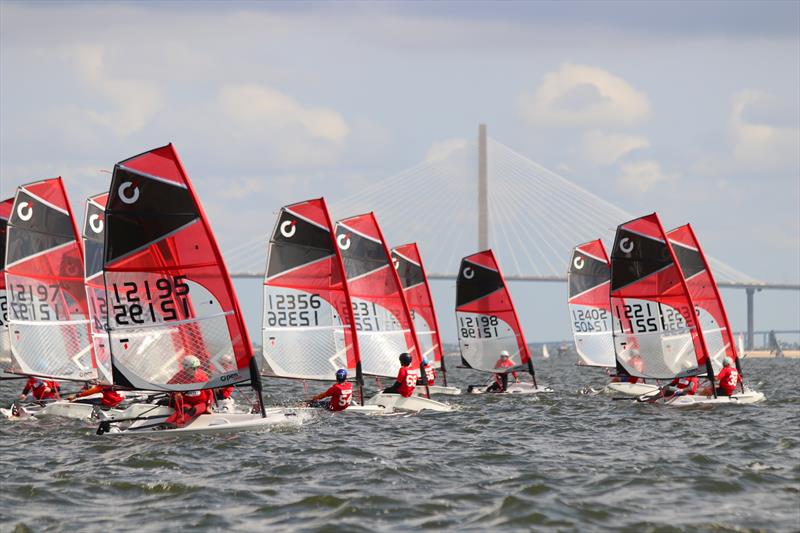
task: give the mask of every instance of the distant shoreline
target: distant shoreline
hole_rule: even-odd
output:
[[[752,351],[746,352],[746,356],[745,359],[756,358],[776,358],[775,354],[765,350],[761,351]],[[785,358],[800,358],[800,350],[784,350],[783,354]]]

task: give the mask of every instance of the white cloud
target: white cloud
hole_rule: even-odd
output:
[[[264,178],[258,178],[248,177],[250,178],[230,179],[225,180],[224,185],[219,190],[219,195],[224,198],[228,199],[239,200],[264,191],[266,187]]]
[[[618,185],[627,190],[634,190],[643,193],[650,191],[658,184],[665,181],[673,180],[677,176],[670,174],[664,174],[659,163],[653,160],[648,160],[636,162],[626,163],[621,166],[621,174],[617,180]]]
[[[583,155],[585,159],[594,164],[607,166],[613,163],[625,155],[637,149],[648,148],[651,146],[647,138],[640,136],[620,134],[611,134],[596,130],[585,133],[583,140]]]
[[[235,142],[244,147],[255,147],[273,162],[285,166],[316,166],[336,163],[344,148],[350,133],[350,127],[338,111],[321,107],[306,107],[290,96],[270,87],[254,84],[226,85],[220,89],[217,103],[219,108],[211,112],[221,112],[220,122],[225,125],[227,142]]]
[[[629,83],[605,70],[585,65],[563,64],[558,71],[546,73],[543,81],[534,94],[523,93],[518,100],[520,110],[523,116],[533,123],[557,126],[588,126],[633,125],[641,122],[650,116],[650,104],[646,94],[633,88]]]
[[[75,62],[80,80],[87,88],[106,100],[111,104],[111,110],[84,109],[93,122],[110,130],[120,136],[126,136],[141,131],[155,116],[162,104],[161,92],[155,83],[133,79],[115,79],[108,76],[105,67],[105,49],[100,46],[79,46],[70,52]]]
[[[798,168],[800,153],[800,129],[797,124],[797,111],[790,108],[781,113],[782,103],[771,94],[755,90],[743,90],[734,95],[732,108],[729,120],[729,127],[733,145],[733,155],[738,164],[754,170],[767,170],[791,167]]]
[[[466,148],[469,142],[465,139],[461,138],[454,138],[434,142],[429,149],[425,157],[425,161],[429,163],[445,160],[453,154]]]
[[[267,127],[278,130],[282,129],[301,128],[305,134],[312,138],[340,144],[344,142],[349,132],[349,127],[339,112],[329,109],[304,107],[291,97],[274,89],[258,85],[230,85],[222,88],[220,95],[220,104],[227,115],[241,125],[256,128]]]

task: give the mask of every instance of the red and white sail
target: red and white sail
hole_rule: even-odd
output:
[[[106,329],[108,318],[108,311],[103,274],[103,262],[105,227],[105,209],[109,193],[105,192],[91,197],[87,199],[82,233],[84,256],[84,278],[90,322],[90,331],[99,381],[105,384],[113,384],[108,335]]]
[[[723,359],[727,356],[736,361],[737,351],[726,312],[716,284],[707,261],[691,226],[687,224],[667,232],[668,237],[682,271],[693,302],[697,309],[697,316],[715,375],[721,370]]]
[[[325,200],[321,198],[282,207],[270,241],[264,285],[263,341],[264,373],[284,377],[323,380],[332,380],[337,369],[344,368],[355,378],[359,358],[355,325],[351,322],[350,303],[341,257],[333,236],[333,229]]]
[[[582,366],[616,367],[614,351],[609,293],[610,281],[610,265],[603,242],[598,239],[576,246],[573,250],[568,273],[568,304],[576,349]]]
[[[631,375],[646,378],[671,379],[675,377],[704,373],[707,354],[701,331],[695,320],[695,308],[680,269],[661,223],[656,213],[624,223],[618,227],[611,257],[611,308],[614,321],[614,339],[617,362]]]
[[[462,258],[457,280],[456,311],[457,329],[463,364],[477,370],[495,372],[501,351],[508,351],[511,360],[515,366],[529,365],[531,357],[520,323],[509,292],[495,257],[491,249]]]
[[[105,240],[103,269],[109,317],[109,337],[114,383],[122,387],[176,391],[225,386],[249,380],[252,349],[233,287],[214,236],[190,181],[172,144],[133,157],[115,165],[105,212]],[[181,371],[183,359],[193,355],[200,360],[202,373],[197,373],[191,378]]]
[[[374,215],[369,213],[338,221],[335,226],[336,241],[342,255],[351,301],[358,342],[363,374],[390,377],[396,377],[400,367],[398,357],[400,353],[407,352],[412,356],[412,369],[418,369],[421,361],[413,324],[397,272],[392,265],[391,256]]]
[[[403,291],[411,313],[418,342],[423,356],[428,358],[430,366],[437,368],[442,367],[442,346],[440,338],[438,324],[426,274],[416,242],[395,247],[391,250],[393,262],[403,288]]]
[[[14,198],[10,198],[0,202],[0,371],[11,363],[11,348],[9,336],[8,322],[9,318],[8,300],[6,295],[4,270],[5,268],[6,238],[7,226],[13,206]]]
[[[89,333],[89,319],[84,285],[82,248],[70,205],[61,178],[53,178],[21,186],[17,190],[7,230],[5,277],[9,309],[9,329],[12,352],[12,372],[56,379],[77,380],[89,380],[97,377]]]

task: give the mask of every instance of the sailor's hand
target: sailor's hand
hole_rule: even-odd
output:
[[[76,397],[76,395],[71,395],[66,398],[66,399],[71,402],[75,401]]]
[[[18,398],[21,402],[22,401],[26,399],[26,395],[24,394],[20,394]]]

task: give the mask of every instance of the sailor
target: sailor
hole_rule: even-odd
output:
[[[427,386],[433,386],[436,378],[436,373],[434,368],[428,364],[429,362],[426,356],[423,356],[421,366],[421,370],[424,372],[427,379]]]
[[[209,378],[205,371],[201,369],[201,363],[198,357],[191,355],[186,355],[181,362],[181,369],[166,383],[171,384],[179,384],[202,383],[208,382]]]
[[[213,400],[213,395],[209,389],[172,393],[170,402],[176,411],[164,423],[181,427],[192,421],[201,414],[208,412],[210,404]],[[209,381],[208,375],[200,368],[201,364],[199,358],[193,355],[186,355],[181,362],[182,368],[166,383],[175,384],[205,383]]]
[[[215,410],[218,412],[229,412],[233,410],[234,406],[234,399],[231,397],[235,389],[234,385],[229,387],[224,387],[213,389],[213,393],[215,401]],[[229,354],[225,354],[220,359],[220,364],[222,369],[222,373],[227,373],[236,370],[234,363],[234,358]]]
[[[718,395],[732,396],[735,391],[737,386],[742,380],[740,375],[734,366],[731,358],[725,357],[723,361],[723,367],[719,374],[716,377],[718,385],[716,391]]]
[[[486,392],[506,392],[508,385],[508,372],[493,373],[494,382],[486,389]],[[514,367],[514,363],[511,361],[509,352],[506,350],[501,350],[499,358],[493,367],[496,369],[505,369]],[[518,374],[515,370],[512,374],[517,384],[519,381]]]
[[[413,358],[406,352],[399,354],[399,359],[401,366],[396,379],[395,383],[391,386],[383,390],[383,393],[390,393],[399,394],[404,397],[408,397],[412,396],[418,377],[415,372],[408,370]]]
[[[19,401],[24,401],[30,392],[35,400],[49,400],[58,398],[59,384],[55,381],[44,380],[36,377],[29,377],[22,392],[19,396]]]
[[[104,385],[94,382],[91,386],[67,398],[70,402],[83,403],[95,405],[99,405],[106,408],[113,408],[120,404],[125,398],[120,394],[110,385]],[[99,393],[103,393],[101,398],[84,398]]]
[[[668,386],[665,390],[664,395],[665,397],[686,395],[694,395],[696,392],[699,384],[699,380],[695,375],[690,377],[675,378]]]
[[[335,376],[337,382],[325,391],[311,398],[309,405],[313,407],[323,407],[332,411],[342,411],[348,408],[351,402],[352,396],[352,384],[347,381],[347,369],[337,369]],[[322,402],[321,400],[330,397],[329,402]]]

